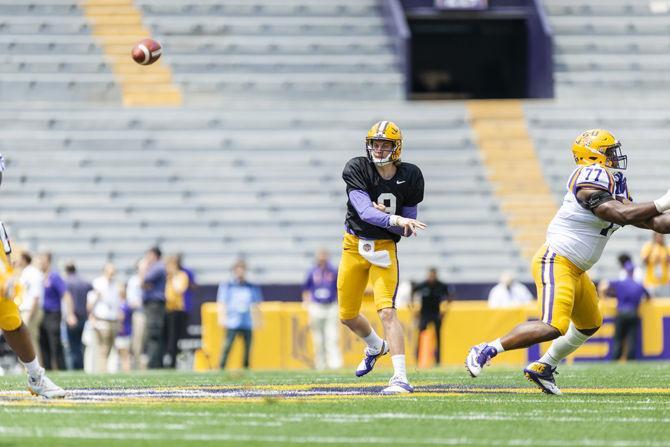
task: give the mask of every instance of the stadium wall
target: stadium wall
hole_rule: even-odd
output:
[[[304,369],[313,367],[313,353],[307,313],[300,303],[263,302],[261,306],[262,320],[254,335],[251,363],[253,369]],[[471,301],[453,302],[448,308],[442,328],[442,346],[441,355],[444,365],[462,365],[469,348],[483,340],[492,340],[511,329],[519,323],[539,318],[536,305],[519,308],[505,309],[489,309],[485,302]],[[642,320],[637,357],[644,360],[670,359],[670,299],[656,299],[642,304],[640,310]],[[221,354],[224,331],[217,323],[216,303],[206,303],[202,308],[202,349],[196,353],[194,368],[200,371],[218,368]],[[603,327],[582,347],[567,361],[602,361],[611,360],[612,342],[616,301],[603,299],[601,306],[605,319]],[[496,364],[520,366],[538,358],[549,347],[547,343],[527,349],[502,353],[496,360]],[[407,309],[399,309],[398,313],[407,338],[408,367],[416,368],[415,355],[418,336],[412,313]],[[346,328],[342,327],[340,341],[345,366],[353,367],[359,362],[363,346]],[[367,303],[362,312],[370,319],[377,332],[381,333],[382,329],[371,303]],[[228,368],[237,368],[241,367],[241,342],[231,352]],[[390,365],[389,360],[385,358],[382,364]]]

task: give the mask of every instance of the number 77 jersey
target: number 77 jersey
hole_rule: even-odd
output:
[[[628,192],[626,179],[622,172],[611,173],[597,164],[587,166],[580,166],[575,169],[569,178],[567,185],[567,191],[563,199],[563,203],[547,229],[547,241],[550,247],[559,254],[567,258],[583,271],[589,270],[599,259],[611,235],[622,226],[601,219],[579,202],[576,195],[580,188],[586,188],[603,190],[611,194],[613,198],[632,200]]]

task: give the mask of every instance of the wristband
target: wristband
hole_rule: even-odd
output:
[[[662,214],[663,213],[668,210],[670,210],[670,194],[666,193],[666,194],[655,200],[654,199],[654,204],[658,212]]]
[[[389,218],[389,222],[390,226],[400,226],[399,223],[400,219],[402,219],[402,216],[396,215],[391,215]]]

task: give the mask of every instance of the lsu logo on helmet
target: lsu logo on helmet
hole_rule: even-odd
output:
[[[598,164],[604,168],[613,169],[625,170],[627,166],[627,156],[622,154],[621,148],[621,144],[609,131],[602,129],[592,129],[584,132],[577,137],[572,147],[572,150],[576,164],[581,165],[585,165]]]
[[[402,134],[400,128],[394,123],[390,121],[379,121],[372,126],[368,132],[366,138],[366,146],[367,158],[372,162],[378,166],[383,166],[392,163],[399,164],[401,160],[402,142]],[[372,150],[374,140],[388,141],[392,143],[393,147],[389,155],[381,159],[374,157]]]

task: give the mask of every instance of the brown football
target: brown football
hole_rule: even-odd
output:
[[[132,56],[135,62],[142,65],[149,65],[154,63],[160,58],[162,51],[162,46],[158,41],[148,38],[139,42],[132,50]]]

